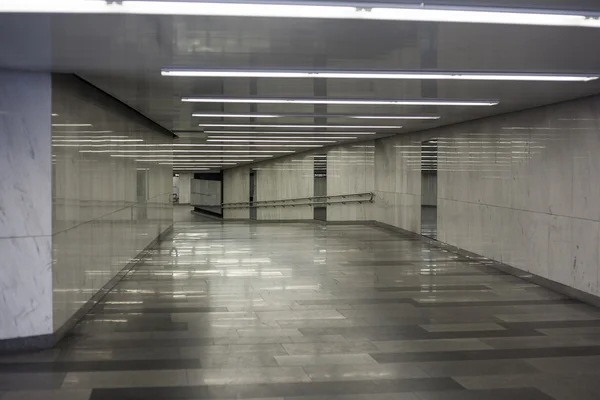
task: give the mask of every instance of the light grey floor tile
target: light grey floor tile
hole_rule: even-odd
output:
[[[419,400],[415,394],[411,393],[380,393],[375,394],[366,394],[344,395],[335,395],[313,396],[286,397],[285,400]]]
[[[274,367],[272,368],[231,369],[221,369],[213,370],[209,369],[199,370],[187,370],[186,372],[189,385],[217,385],[240,384],[282,383],[309,382],[310,379],[301,367]]]
[[[269,328],[261,328],[253,329],[248,328],[244,329],[238,329],[238,335],[241,337],[255,337],[284,336],[303,336],[298,329],[290,328],[285,329]]]
[[[336,319],[345,319],[345,317],[336,310],[309,310],[307,311],[285,311],[281,312],[277,311],[271,312],[257,312],[258,317],[263,321],[270,321],[277,320],[275,321],[296,320],[313,320]]]
[[[298,366],[321,365],[331,365],[354,364],[378,364],[372,357],[367,354],[327,354],[325,355],[303,355],[281,356],[275,356],[277,363],[281,366]]]
[[[379,365],[321,365],[305,366],[304,369],[309,376],[314,381],[347,381],[370,380],[393,379],[403,379],[426,378],[430,377],[424,371],[415,365],[407,364],[381,364]]]

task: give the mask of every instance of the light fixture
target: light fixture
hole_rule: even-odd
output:
[[[279,115],[265,114],[235,114],[219,113],[221,114],[213,113],[193,113],[192,115],[193,117],[220,118],[275,118],[280,117]]]
[[[435,80],[479,80],[502,81],[557,81],[564,82],[589,81],[599,79],[598,75],[583,75],[536,73],[498,72],[441,71],[429,71],[425,70],[417,71],[375,71],[353,70],[256,70],[201,69],[162,69],[162,76],[205,77],[230,78],[234,77],[251,78],[319,78],[342,79],[388,79],[399,80],[404,79]]]
[[[177,152],[186,153],[267,153],[288,153],[294,151],[288,150],[280,150],[274,151],[268,150],[262,151],[264,150],[210,150],[206,149],[200,150],[193,149],[191,150],[155,150],[147,151],[146,154],[152,154],[163,153],[168,154]],[[142,154],[145,152],[141,150],[110,150],[106,152],[132,153],[135,152]],[[82,150],[79,152],[95,152],[92,150]]]
[[[262,118],[266,117],[271,118],[289,117],[294,118],[301,118],[305,117],[312,118],[316,118],[320,117],[325,118],[346,118],[369,119],[389,119],[412,120],[426,120],[439,119],[442,117],[435,115],[409,115],[405,116],[401,115],[359,115],[337,114],[258,114],[253,114],[191,114],[195,117],[219,117],[226,118],[230,117],[235,118]]]
[[[364,116],[349,116],[349,118],[360,119],[388,119],[411,120],[436,120],[442,118],[439,116],[403,116],[397,115],[399,116],[391,115],[366,115]]]
[[[386,4],[360,3],[350,5],[333,3],[319,5],[312,3],[294,4],[250,3],[229,3],[182,1],[102,1],[56,0],[50,2],[46,0],[21,0],[0,2],[0,12],[37,13],[125,14],[166,15],[224,16],[251,17],[278,17],[331,19],[448,22],[520,25],[564,26],[600,28],[600,16],[597,12],[537,10],[492,7],[457,7],[429,6],[419,3],[412,5],[391,6]]]
[[[343,140],[358,139],[358,137],[342,136],[303,136],[283,136],[285,135],[277,136],[264,136],[260,135],[254,136],[239,136],[233,135],[229,136],[212,136],[208,136],[209,139],[260,139],[258,140],[265,139],[313,139],[324,140],[328,139],[339,140]]]
[[[53,113],[51,115],[52,117],[56,117],[60,115],[59,114]]]
[[[279,131],[241,131],[219,130],[209,130],[199,133],[212,134],[258,134],[281,135],[287,135],[291,134],[296,135],[316,135],[320,134],[333,135],[375,135],[375,132],[353,132],[320,131]]]
[[[210,128],[219,127],[236,128],[234,127],[247,128],[253,127],[258,128],[295,128],[318,129],[328,128],[337,129],[399,129],[403,126],[372,126],[350,125],[291,125],[287,124],[281,125],[259,124],[199,124],[200,127],[208,127]]]
[[[52,124],[53,127],[90,127],[93,125],[91,124]]]
[[[102,131],[86,130],[66,130],[64,131],[52,131],[53,134],[57,133],[58,134],[98,134],[113,133],[113,131],[109,130]],[[118,136],[121,137],[128,137],[126,136]],[[57,126],[55,125],[54,125],[52,126]]]
[[[236,143],[314,143],[334,143],[337,141],[327,140],[272,140],[250,139],[207,139],[207,142],[213,142]]]
[[[421,106],[494,106],[500,103],[496,100],[471,100],[449,99],[347,99],[325,98],[266,98],[244,97],[239,98],[229,97],[183,97],[180,101],[185,102],[212,103],[237,103],[260,104],[321,104],[344,105],[398,105]]]

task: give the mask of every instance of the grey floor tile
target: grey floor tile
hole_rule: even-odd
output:
[[[466,323],[462,324],[439,324],[419,325],[424,329],[429,332],[458,332],[481,331],[505,330],[507,329],[495,323]]]
[[[526,362],[542,372],[557,374],[581,374],[598,375],[600,378],[600,356],[584,356],[580,357],[569,357],[547,358],[534,359],[526,360]]]
[[[277,363],[281,366],[299,366],[322,365],[333,365],[356,364],[378,364],[369,354],[326,354],[324,355],[301,355],[279,356],[275,356]]]
[[[581,335],[596,334],[600,334],[600,327],[596,326],[597,327],[578,327],[558,328],[554,328],[536,329],[540,332],[546,335],[551,336]]]
[[[45,390],[41,390],[37,391],[13,391],[5,393],[4,396],[0,395],[0,400],[89,400],[91,394],[91,390],[53,390],[49,391]]]
[[[366,342],[345,342],[323,343],[304,343],[284,344],[282,345],[289,355],[304,355],[325,354],[348,353],[365,353],[378,351],[378,348],[373,343],[365,341]]]
[[[45,373],[0,373],[0,391],[25,390],[46,390],[59,389],[61,386],[66,375],[65,373],[43,372]]]
[[[343,395],[311,396],[303,396],[297,397],[293,396],[289,397],[285,397],[285,400],[419,400],[415,394],[411,393],[384,393],[378,394],[370,393],[368,394],[347,395]]]
[[[500,349],[532,348],[549,347],[558,347],[569,346],[573,347],[578,346],[595,346],[600,345],[600,336],[573,336],[564,336],[518,337],[496,338],[484,338],[480,340],[493,348]]]
[[[372,342],[380,352],[421,352],[444,351],[471,350],[479,350],[492,349],[493,347],[485,343],[479,339],[435,339],[431,340],[410,340],[384,341]]]
[[[247,328],[243,329],[238,329],[238,335],[241,337],[255,337],[286,336],[303,336],[298,329],[289,328],[285,329],[269,328],[260,328],[254,329]]]
[[[452,391],[430,392],[419,392],[415,394],[419,400],[556,400],[538,389],[532,388],[511,388],[509,389],[474,390],[464,391]]]
[[[76,372],[68,373],[62,385],[62,389],[82,389],[105,388],[134,387],[154,387],[183,386],[187,384],[187,379],[185,370],[166,370],[164,371],[156,370],[150,371],[122,371],[114,372],[110,371],[104,372]]]
[[[430,376],[435,377],[477,376],[484,375],[519,374],[536,373],[540,371],[533,365],[531,365],[521,360],[471,360],[467,361],[454,361],[432,362],[420,362],[414,363]]]

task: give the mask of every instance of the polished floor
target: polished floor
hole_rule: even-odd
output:
[[[487,263],[469,261],[419,241],[371,227],[309,224],[271,224],[221,223],[190,216],[186,207],[179,207],[173,236],[156,247],[55,350],[0,358],[0,400],[30,399],[103,400],[146,399],[395,400],[600,400],[600,311],[493,269]]]

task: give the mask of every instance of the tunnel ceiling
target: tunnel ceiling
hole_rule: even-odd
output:
[[[51,70],[58,72],[73,72],[122,101],[176,134],[181,149],[211,149],[215,155],[240,155],[239,160],[260,160],[257,151],[275,156],[336,143],[412,132],[549,104],[600,93],[600,80],[567,82],[427,79],[363,79],[243,77],[185,77],[160,75],[163,69],[259,70],[296,71],[353,71],[361,73],[377,71],[444,72],[467,71],[478,73],[558,74],[600,76],[600,57],[597,51],[600,28],[557,27],[466,23],[197,16],[99,15],[66,15],[51,15]],[[316,99],[336,100],[379,100],[476,101],[494,105],[313,104],[281,103],[280,99]],[[238,103],[212,102],[181,102],[186,97],[241,99]],[[20,66],[32,69],[44,69],[40,62],[24,60]],[[359,118],[355,116],[424,117],[429,119]],[[245,99],[277,99],[268,103],[249,103]],[[214,140],[248,140],[254,138],[263,142],[219,142]],[[301,125],[317,125],[323,128],[306,129]],[[225,124],[257,125],[261,126],[217,126]],[[283,144],[284,136],[289,136],[289,143]],[[240,115],[225,118],[218,114]],[[586,2],[571,2],[582,7]],[[195,113],[215,116],[191,116]],[[339,136],[358,139],[335,139]],[[211,144],[206,147],[185,146]]]

